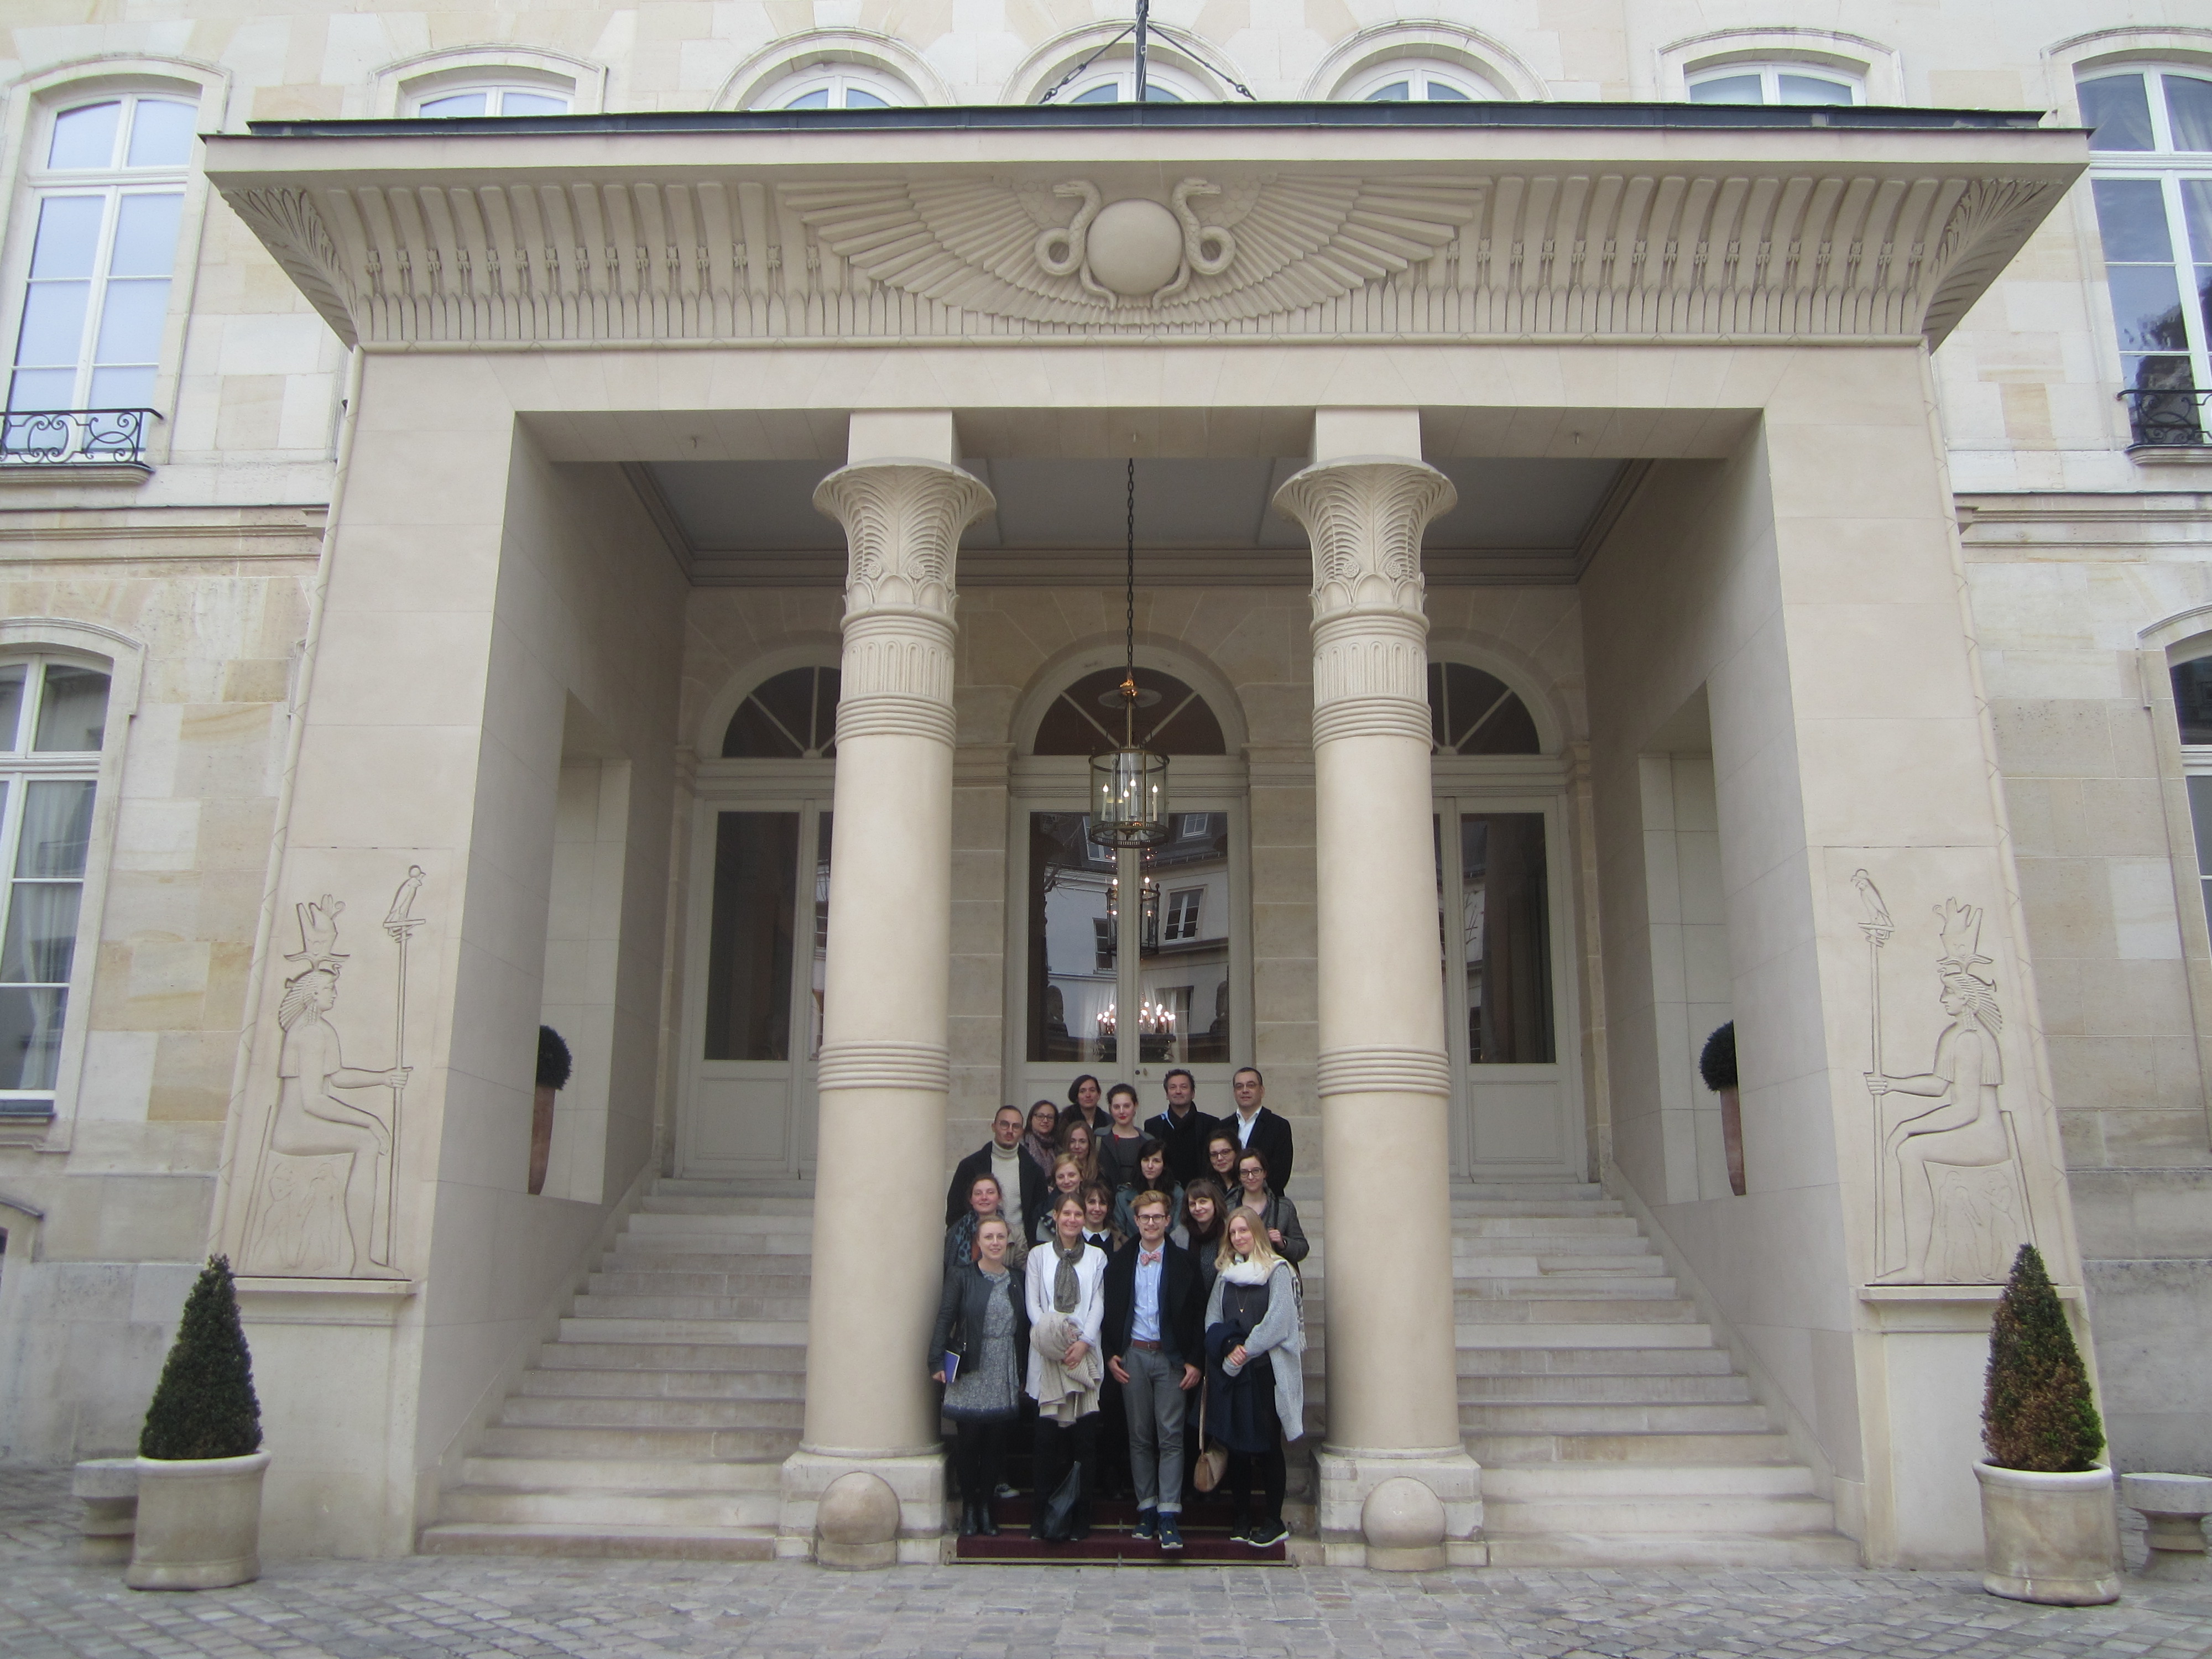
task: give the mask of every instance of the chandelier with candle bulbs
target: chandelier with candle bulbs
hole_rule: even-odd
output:
[[[1091,782],[1090,838],[1102,845],[1116,848],[1149,848],[1168,839],[1167,758],[1139,744],[1134,729],[1135,714],[1142,693],[1134,678],[1133,651],[1135,471],[1133,457],[1127,462],[1125,532],[1125,677],[1117,691],[1123,702],[1124,731],[1121,745],[1093,757],[1090,764]]]

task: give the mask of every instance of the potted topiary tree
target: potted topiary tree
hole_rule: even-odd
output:
[[[246,1583],[258,1577],[262,1484],[271,1455],[264,1449],[251,1366],[228,1261],[211,1256],[186,1300],[176,1337],[147,1413],[139,1447],[137,1513],[133,1552],[125,1582],[134,1589],[210,1589]]]
[[[555,1096],[570,1079],[573,1066],[571,1053],[562,1036],[550,1026],[541,1025],[538,1042],[527,1191],[533,1196],[542,1194],[547,1173],[555,1111]]]
[[[1985,1540],[1984,1588],[1992,1594],[2026,1601],[2066,1606],[2102,1604],[2119,1598],[2120,1555],[2112,1471],[2097,1462],[2106,1441],[2079,1350],[2039,1250],[2021,1245],[1992,1323],[1983,1417],[1986,1461],[1978,1464]]]
[[[1740,1197],[1747,1194],[1737,1064],[1732,1020],[1711,1032],[1698,1061],[1701,1077],[1707,1088],[1719,1097],[1726,1165],[1732,1194]]]

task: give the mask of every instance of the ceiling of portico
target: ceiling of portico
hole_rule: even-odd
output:
[[[1623,460],[1478,457],[1437,460],[1458,490],[1458,504],[1428,529],[1424,560],[1431,581],[1455,583],[1574,581],[1642,467]],[[636,463],[627,470],[700,583],[712,585],[842,584],[846,560],[842,530],[813,508],[811,493],[833,465],[818,459]],[[1304,582],[1310,568],[1304,532],[1270,507],[1275,492],[1304,462],[1294,458],[1212,457],[1139,459],[1135,529],[1140,580],[1148,583]],[[963,464],[991,488],[998,506],[963,537],[962,585],[1113,582],[1121,579],[1126,510],[1126,462],[1108,458],[969,459]]]

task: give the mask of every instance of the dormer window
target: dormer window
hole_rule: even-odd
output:
[[[1418,101],[1469,102],[1495,100],[1497,92],[1467,70],[1427,61],[1400,59],[1380,65],[1352,82],[1341,95],[1352,100],[1386,102]]]
[[[562,115],[571,112],[571,97],[541,87],[495,84],[478,84],[439,90],[419,100],[410,112],[417,118],[434,119]]]
[[[1863,82],[1844,71],[1823,66],[1786,63],[1771,64],[1732,64],[1696,72],[1686,77],[1689,101],[1707,104],[1820,106],[1849,106],[1864,102]]]

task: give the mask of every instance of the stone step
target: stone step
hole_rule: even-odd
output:
[[[661,1400],[780,1402],[804,1401],[805,1371],[796,1366],[787,1370],[744,1370],[714,1369],[586,1369],[534,1368],[520,1378],[518,1396],[548,1399],[658,1401]]]
[[[1592,1500],[1597,1498],[1692,1496],[1770,1497],[1813,1497],[1815,1493],[1812,1471],[1800,1464],[1659,1464],[1562,1462],[1486,1467],[1481,1478],[1486,1501]]]
[[[811,1214],[769,1214],[701,1209],[660,1212],[642,1209],[629,1217],[624,1235],[642,1239],[676,1237],[778,1237],[811,1240],[813,1223]]]
[[[585,1334],[564,1336],[541,1350],[536,1366],[543,1370],[563,1369],[737,1372],[803,1376],[807,1358],[804,1340],[742,1345],[720,1340],[600,1340],[610,1334],[589,1329]],[[578,1321],[586,1328],[602,1325],[607,1322]]]
[[[741,1430],[799,1429],[804,1418],[802,1400],[729,1398],[544,1395],[525,1393],[511,1395],[502,1407],[500,1421],[505,1426],[573,1426]]]
[[[481,1431],[477,1450],[488,1456],[555,1459],[578,1462],[651,1460],[678,1463],[696,1459],[687,1466],[709,1470],[717,1463],[781,1460],[798,1448],[799,1427],[729,1428],[641,1425],[574,1425],[515,1426],[498,1423]]]
[[[422,1530],[419,1547],[423,1553],[514,1555],[595,1559],[660,1559],[696,1560],[766,1560],[774,1559],[775,1533],[773,1522],[755,1528],[616,1525],[602,1522],[572,1523],[441,1522]]]
[[[1764,1407],[1753,1403],[1545,1401],[1530,1402],[1462,1401],[1458,1411],[1463,1434],[1622,1435],[1651,1433],[1703,1433],[1735,1434],[1763,1432],[1770,1427]]]
[[[1654,1326],[1692,1323],[1698,1316],[1694,1303],[1677,1296],[1657,1297],[1540,1295],[1510,1297],[1472,1296],[1455,1292],[1455,1316],[1459,1325],[1517,1322],[1549,1324],[1647,1322]]]
[[[1509,1376],[1460,1376],[1457,1395],[1463,1406],[1477,1402],[1550,1404],[1609,1402],[1662,1403],[1745,1403],[1751,1400],[1747,1380],[1735,1374],[1668,1374],[1603,1373],[1583,1376],[1552,1373]]]
[[[1579,1215],[1540,1213],[1455,1218],[1454,1225],[1455,1243],[1461,1244],[1480,1240],[1523,1238],[1601,1238],[1621,1241],[1642,1241],[1643,1236],[1636,1218],[1624,1214]]]
[[[1656,1255],[1521,1254],[1517,1242],[1510,1251],[1499,1253],[1462,1253],[1454,1257],[1455,1282],[1498,1278],[1558,1279],[1571,1282],[1587,1278],[1604,1277],[1644,1279],[1665,1276],[1665,1262]]]
[[[600,1294],[594,1291],[576,1297],[571,1311],[576,1317],[654,1320],[805,1321],[811,1311],[807,1297],[745,1294],[720,1296],[665,1294]]]
[[[1729,1433],[1671,1432],[1566,1434],[1476,1432],[1462,1436],[1469,1454],[1484,1467],[1575,1462],[1598,1464],[1644,1463],[1789,1463],[1796,1458],[1787,1436],[1777,1431]]]
[[[1734,1369],[1726,1351],[1707,1346],[1516,1347],[1460,1347],[1457,1368],[1460,1376],[1575,1376],[1597,1375],[1731,1376]]]
[[[1479,1322],[1462,1318],[1456,1327],[1456,1343],[1462,1351],[1488,1347],[1647,1349],[1667,1346],[1706,1350],[1713,1346],[1710,1327],[1698,1322],[1669,1323],[1656,1320],[1580,1322],[1571,1319],[1546,1322],[1517,1323],[1505,1318]]]
[[[1487,1534],[1491,1566],[1550,1569],[1615,1569],[1638,1567],[1792,1570],[1856,1567],[1861,1564],[1857,1545],[1834,1533],[1809,1533],[1775,1536],[1765,1534],[1666,1534],[1648,1533],[1591,1532],[1573,1534]]]
[[[593,1295],[641,1295],[773,1296],[805,1299],[811,1290],[811,1273],[804,1271],[754,1271],[735,1267],[723,1272],[707,1268],[663,1268],[611,1263],[590,1275],[587,1290]]]
[[[1604,1298],[1663,1301],[1679,1299],[1679,1289],[1674,1278],[1662,1275],[1638,1276],[1620,1273],[1503,1275],[1461,1273],[1455,1276],[1454,1291],[1458,1298]]]
[[[778,1489],[727,1492],[586,1488],[534,1491],[465,1485],[447,1491],[441,1498],[440,1522],[549,1523],[589,1527],[646,1526],[700,1528],[775,1528],[781,1498]]]
[[[627,1233],[619,1237],[605,1260],[619,1264],[655,1267],[665,1263],[680,1267],[696,1259],[720,1267],[731,1263],[762,1262],[763,1271],[805,1272],[811,1267],[811,1236],[799,1233],[710,1234],[665,1233],[643,1237]]]
[[[659,1176],[651,1187],[649,1196],[690,1196],[718,1197],[728,1202],[763,1202],[774,1206],[790,1202],[811,1207],[814,1200],[811,1178],[793,1179],[790,1177],[733,1178]]]
[[[735,1346],[797,1346],[804,1350],[807,1326],[803,1319],[728,1319],[569,1316],[560,1320],[559,1338],[561,1343],[725,1344]]]
[[[640,1200],[635,1214],[738,1214],[811,1219],[815,1204],[811,1197],[743,1197],[707,1189],[709,1183],[678,1183],[664,1181]],[[677,1190],[680,1187],[697,1187],[700,1190]]]
[[[1621,1202],[1613,1199],[1557,1200],[1544,1198],[1453,1199],[1450,1211],[1455,1223],[1474,1220],[1537,1217],[1551,1218],[1625,1218],[1634,1225],[1633,1218],[1626,1217]]]
[[[1602,1532],[1622,1534],[1743,1534],[1769,1536],[1833,1532],[1833,1505],[1817,1497],[1707,1496],[1687,1495],[1628,1497],[1614,1494],[1589,1500],[1491,1500],[1486,1492],[1483,1519],[1486,1536]]]

